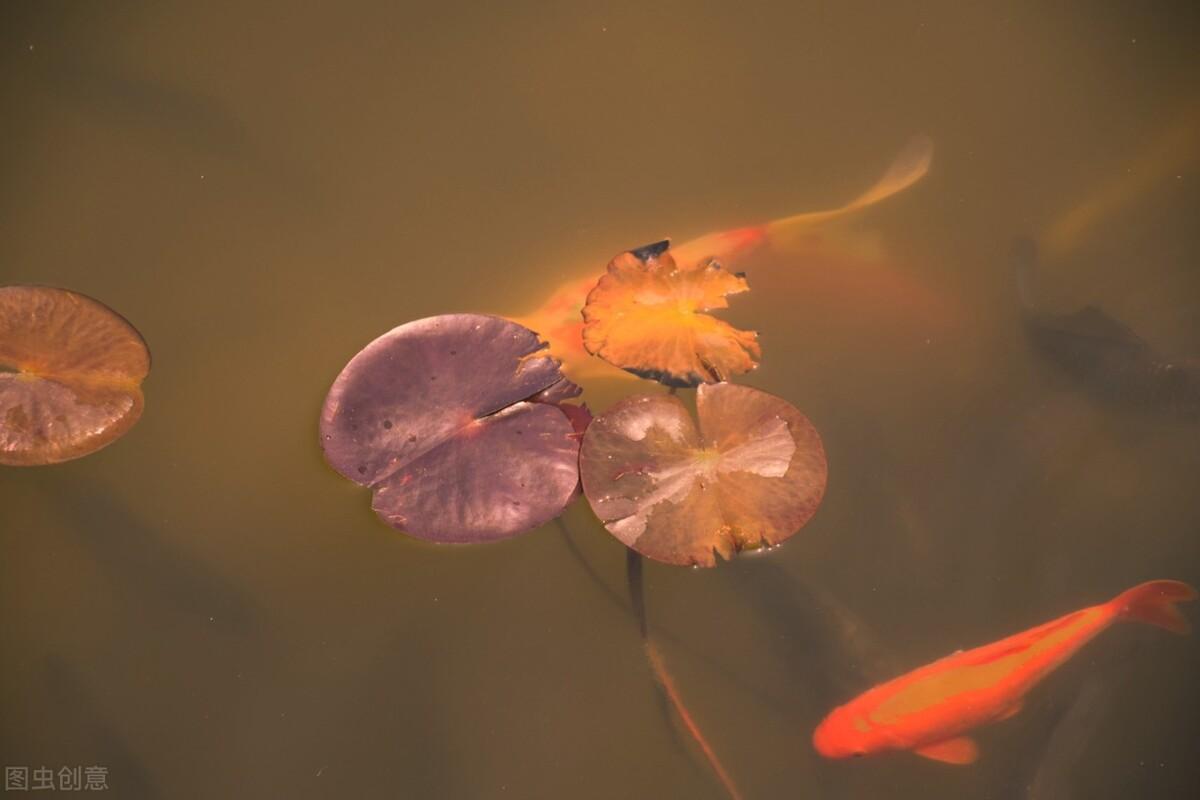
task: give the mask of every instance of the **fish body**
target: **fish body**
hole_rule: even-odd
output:
[[[813,732],[815,750],[832,759],[865,755],[891,750],[906,750],[931,759],[958,764],[972,763],[979,755],[974,741],[963,734],[977,727],[1007,718],[1018,712],[1028,691],[1116,620],[1130,619],[1162,627],[1177,633],[1186,633],[1189,626],[1174,604],[1196,598],[1196,591],[1184,582],[1161,580],[1140,584],[1104,604],[1088,607],[996,642],[971,650],[958,652],[875,687],[830,713]]]

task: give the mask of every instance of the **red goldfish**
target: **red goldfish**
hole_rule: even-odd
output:
[[[817,751],[829,758],[860,756],[890,750],[908,750],[924,757],[953,764],[971,763],[979,756],[975,742],[963,734],[979,726],[1016,715],[1027,692],[1113,622],[1125,619],[1147,623],[1181,634],[1189,630],[1188,624],[1174,604],[1198,597],[1194,588],[1182,582],[1161,579],[1136,586],[1106,603],[1085,608],[991,644],[956,653],[873,688],[830,713],[815,730],[812,740]]]

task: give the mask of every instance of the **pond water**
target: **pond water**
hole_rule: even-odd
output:
[[[627,597],[624,547],[577,501],[562,520],[501,544],[437,547],[390,530],[371,513],[367,492],[329,469],[316,442],[317,415],[333,377],[365,343],[403,321],[450,311],[529,314],[559,282],[596,272],[618,251],[841,205],[867,187],[915,134],[934,142],[930,174],[894,197],[736,265],[751,282],[725,318],[761,333],[762,366],[740,381],[789,399],[820,429],[830,462],[828,492],[813,521],[783,546],[704,570],[644,564],[648,624],[693,716],[745,798],[1193,798],[1200,731],[1200,642],[1141,625],[1114,626],[1031,692],[1020,715],[977,731],[981,759],[956,767],[901,753],[830,762],[813,751],[812,730],[827,712],[872,685],[959,649],[978,646],[1104,600],[1144,580],[1173,577],[1200,586],[1200,425],[1187,409],[1143,395],[1136,370],[1097,387],[1028,335],[1015,280],[1012,241],[1038,241],[1037,307],[1062,313],[1095,305],[1172,359],[1200,355],[1198,18],[1182,5],[875,3],[358,4],[354,8],[212,2],[188,6],[6,3],[1,13],[0,282],[60,285],[103,300],[138,326],[153,353],[144,417],[125,438],[96,454],[54,467],[0,468],[0,754],[7,767],[105,766],[112,796],[127,798],[726,798],[727,794],[660,698]],[[599,378],[580,382],[594,411],[652,383]]]

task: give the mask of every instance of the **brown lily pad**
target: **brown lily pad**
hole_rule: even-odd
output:
[[[749,290],[745,277],[730,272],[714,259],[681,266],[672,258],[667,240],[621,254],[610,262],[606,272],[589,294],[584,310],[583,342],[587,351],[622,369],[672,386],[687,387],[702,383],[719,382],[754,369],[761,354],[756,332],[740,330],[705,312],[728,307],[727,296]]]
[[[150,356],[143,338],[128,321],[100,302],[69,290],[32,286],[0,286],[0,465],[37,465],[61,462],[90,454],[123,436],[138,420],[144,407],[140,384],[149,371]]]
[[[807,418],[792,405],[773,395],[748,387],[721,383],[700,386],[697,391],[698,427],[680,400],[670,395],[638,395],[623,400],[593,421],[584,438],[580,462],[583,490],[592,508],[613,535],[646,557],[672,564],[713,566],[716,553],[726,559],[741,550],[778,544],[796,533],[816,513],[826,486],[827,463],[819,435]]]

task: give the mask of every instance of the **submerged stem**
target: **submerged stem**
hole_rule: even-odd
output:
[[[731,668],[703,652],[692,647],[671,631],[660,627],[657,631],[656,638],[670,643],[679,651],[698,661],[719,675],[731,685],[736,687],[755,699],[769,712],[778,714],[780,709],[786,706],[786,700],[747,681]],[[639,631],[643,628],[645,620],[644,610],[639,613],[637,609],[632,607],[630,602],[603,578],[574,540],[561,515],[555,522],[561,533],[561,539],[572,557],[589,578],[612,604],[623,612],[632,612],[638,617]]]
[[[642,559],[639,553],[629,547],[626,552],[626,566],[627,582],[631,605],[638,627],[640,636],[645,641],[648,637],[648,626],[645,609]]]
[[[645,639],[644,645],[648,660],[655,675],[670,702],[679,716],[684,726],[701,749],[710,766],[725,789],[733,800],[744,800],[731,777],[724,768],[712,747],[706,739],[685,705],[658,649],[650,639]]]
[[[733,800],[742,800],[741,794],[687,708],[661,653],[649,635],[647,617],[645,607],[642,556],[630,548],[627,552],[626,564],[627,580],[631,602],[637,621],[646,656],[663,695],[680,719],[684,727],[699,747],[708,763],[725,789]]]

